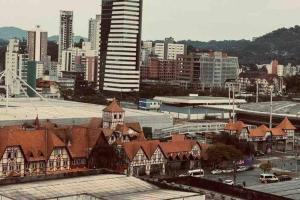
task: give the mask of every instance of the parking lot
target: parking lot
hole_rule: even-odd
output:
[[[297,168],[296,165],[296,160],[291,156],[266,156],[256,159],[254,167],[256,167],[252,170],[241,172],[237,172],[237,184],[239,184],[243,185],[243,182],[245,182],[247,187],[262,184],[259,180],[259,176],[263,173],[261,169],[259,167],[260,163],[266,162],[269,161],[271,162],[273,166],[273,170],[270,172],[272,173],[276,172],[291,173],[293,174],[293,178],[295,178],[299,177],[300,173],[300,166],[298,166],[298,173],[296,173]],[[207,171],[206,170],[204,179],[205,178],[212,180],[218,181],[222,180],[226,180],[230,179],[233,180],[233,173],[219,174],[214,175],[209,172],[211,171]]]

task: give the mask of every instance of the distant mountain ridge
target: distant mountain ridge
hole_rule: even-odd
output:
[[[27,37],[27,32],[25,30],[15,27],[0,27],[0,39],[4,40],[8,40],[13,38],[24,39],[22,38],[26,39]]]
[[[223,51],[227,53],[232,56],[238,56],[240,64],[248,65],[259,64],[263,64],[270,63],[272,59],[278,59],[281,64],[291,63],[295,65],[300,65],[300,26],[296,25],[296,26],[289,28],[281,28],[271,32],[259,37],[252,41],[248,40],[244,40],[212,41],[206,42],[187,40],[177,42],[184,43],[188,45],[188,50],[191,51],[199,50],[210,51],[208,50],[217,51]]]
[[[7,41],[10,39],[15,38],[22,40],[27,38],[27,31],[16,27],[0,27],[0,40]],[[80,36],[74,36],[74,42],[79,42],[80,40],[81,39],[85,39],[83,40],[87,41],[87,38]],[[54,36],[47,37],[49,41],[53,41],[57,42],[58,40],[58,35],[54,35]]]

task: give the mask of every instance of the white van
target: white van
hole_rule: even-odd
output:
[[[280,180],[273,174],[261,174],[259,180],[263,183],[270,183],[277,182]]]
[[[189,170],[188,172],[188,176],[197,177],[204,177],[204,170],[202,169],[198,169],[194,170]]]

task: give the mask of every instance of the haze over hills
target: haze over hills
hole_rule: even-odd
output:
[[[281,64],[285,64],[289,63],[296,64],[300,65],[300,26],[296,26],[291,28],[281,28],[257,38],[253,41],[246,40],[220,41],[212,41],[206,42],[186,40],[184,41],[178,41],[188,45],[190,50],[193,49],[218,51],[222,51],[226,52],[230,55],[239,57],[240,64],[257,64],[270,63],[272,59],[277,58]]]
[[[6,41],[13,38],[17,38],[21,40],[27,38],[27,31],[16,27],[0,27],[0,41],[2,40]],[[53,35],[55,36],[51,36],[47,39],[49,39],[49,41],[53,41],[57,42],[58,40],[58,35]],[[74,41],[79,43],[80,39],[84,39],[86,41],[87,39],[81,36],[74,36]]]
[[[211,41],[207,42],[187,40],[179,41],[180,43],[184,43],[188,45],[188,51],[194,50],[205,51],[213,50],[211,51],[222,51],[226,52],[231,56],[235,56],[239,57],[240,64],[247,65],[270,63],[272,59],[277,58],[281,64],[285,64],[290,63],[300,65],[300,26],[296,26],[291,28],[282,28],[266,34],[262,36],[257,38],[253,41],[247,40],[239,40],[217,41]],[[4,46],[1,44],[5,44],[3,40],[16,37],[21,39],[26,37],[26,31],[15,27],[0,27],[0,46]],[[51,41],[58,41],[58,35],[54,36],[50,36],[49,39]],[[87,39],[80,36],[75,36],[75,41],[78,42],[82,38],[86,40]]]

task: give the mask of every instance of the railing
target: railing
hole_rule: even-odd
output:
[[[160,138],[165,138],[172,137],[170,136],[174,133],[179,133],[183,134],[190,133],[194,133],[213,132],[218,132],[223,131],[226,125],[226,123],[220,122],[214,122],[212,123],[207,122],[203,123],[189,124],[183,125],[179,125],[167,128],[156,130],[154,131],[153,138],[157,139]]]

